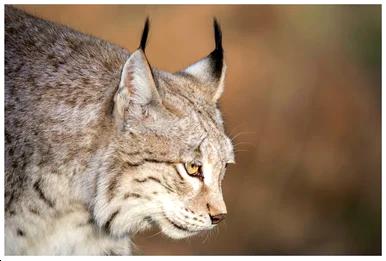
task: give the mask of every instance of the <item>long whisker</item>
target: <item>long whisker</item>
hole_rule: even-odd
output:
[[[162,233],[163,231],[164,230],[160,229],[161,230],[149,236],[148,238],[152,238]]]
[[[248,145],[254,146],[256,144],[249,142],[245,141],[242,141],[238,142],[232,145],[236,146],[245,144]]]
[[[236,154],[238,152],[251,152],[248,150],[235,150]]]
[[[237,129],[242,127],[244,123],[240,123],[242,124],[238,124],[234,126],[233,126],[231,130],[229,130],[229,133],[234,133]]]
[[[235,135],[231,137],[232,142],[233,141],[238,137],[241,135],[253,134],[257,134],[256,133],[255,131],[242,131],[240,132]]]
[[[205,233],[205,237],[206,236],[202,242],[202,244],[206,244],[205,243],[208,239],[210,235],[210,231],[206,231]]]

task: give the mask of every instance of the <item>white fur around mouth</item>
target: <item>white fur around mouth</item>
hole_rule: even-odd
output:
[[[178,230],[182,231],[186,232],[184,233],[195,234],[201,232],[201,230],[191,230],[179,224],[178,224],[169,218],[165,215],[164,215],[166,220],[175,228]]]

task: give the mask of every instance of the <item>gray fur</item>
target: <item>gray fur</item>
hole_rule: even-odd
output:
[[[220,78],[208,79],[207,70],[200,76],[198,66],[191,75],[188,70],[173,74],[151,69],[142,50],[137,50],[132,54],[120,47],[56,24],[33,17],[12,7],[5,6],[5,250],[7,255],[34,254],[85,254],[89,255],[130,254],[130,236],[156,223],[169,237],[180,238],[213,228],[209,215],[224,214],[226,210],[221,191],[221,182],[225,169],[225,164],[234,161],[231,141],[224,133],[222,118],[216,104],[218,97],[222,93],[225,70],[225,63]],[[197,160],[203,162],[204,181],[188,176],[182,167],[184,163]]]

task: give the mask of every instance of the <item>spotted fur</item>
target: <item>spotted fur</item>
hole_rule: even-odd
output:
[[[176,239],[190,236],[214,227],[212,216],[226,213],[221,187],[226,164],[234,161],[233,148],[230,140],[224,133],[223,123],[217,102],[223,90],[226,66],[222,59],[221,30],[215,21],[216,48],[211,54],[178,73],[163,72],[150,66],[144,53],[145,39],[141,43],[140,48],[131,54],[123,48],[54,23],[31,16],[7,5],[5,11],[5,251],[7,255],[127,255],[131,253],[130,238],[134,234],[156,224],[166,235]],[[185,170],[184,164],[193,161],[201,163],[204,179],[190,176]],[[148,26],[146,22],[145,32],[147,36]]]

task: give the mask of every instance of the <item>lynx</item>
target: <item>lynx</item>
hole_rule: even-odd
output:
[[[185,238],[213,228],[224,218],[227,212],[222,193],[221,184],[228,163],[234,163],[233,145],[224,131],[222,118],[217,103],[223,91],[226,66],[223,60],[222,34],[218,22],[214,20],[215,49],[207,56],[183,70],[173,73],[157,70],[148,63],[145,53],[149,24],[146,20],[139,48],[132,53],[118,46],[45,20],[34,17],[10,6],[5,6],[5,254],[11,255],[132,255],[131,238],[139,232],[156,225],[166,235],[175,239]]]

